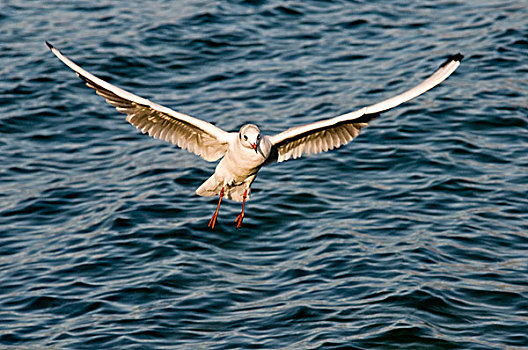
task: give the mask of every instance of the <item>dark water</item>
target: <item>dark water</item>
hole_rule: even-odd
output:
[[[288,349],[415,348],[519,349],[528,347],[528,7],[526,1],[336,1],[48,1],[2,0],[0,16],[0,347],[72,349],[221,349],[244,348]],[[46,38],[89,70],[140,95],[233,131],[246,121],[256,121],[268,135],[298,124],[339,115],[406,89],[430,74],[448,55],[460,51],[467,57],[457,72],[440,87],[378,119],[351,145],[330,153],[275,165],[259,173],[242,230],[233,225],[241,205],[225,201],[215,231],[206,228],[217,199],[197,197],[193,190],[212,173],[215,165],[160,141],[143,136],[76,78],[43,44]]]

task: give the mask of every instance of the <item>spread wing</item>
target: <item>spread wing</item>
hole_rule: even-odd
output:
[[[175,111],[128,92],[102,80],[88,72],[69,59],[49,43],[45,42],[51,50],[66,66],[73,70],[88,86],[96,90],[96,93],[106,99],[109,104],[115,107],[118,111],[127,115],[126,120],[133,125],[143,133],[147,133],[152,137],[171,142],[179,147],[190,151],[209,161],[214,161],[222,157],[227,151],[229,139],[229,133],[207,122]]]
[[[430,77],[411,89],[403,93],[373,105],[367,106],[353,112],[329,119],[292,128],[269,138],[277,154],[277,161],[281,162],[289,159],[301,157],[303,153],[314,154],[334,149],[346,144],[353,140],[368,123],[377,117],[383,112],[391,109],[420,95],[438,85],[450,76],[458,67],[463,57],[460,53],[448,58]]]

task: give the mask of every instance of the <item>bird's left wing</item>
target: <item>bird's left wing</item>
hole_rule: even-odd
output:
[[[147,133],[153,137],[170,142],[182,148],[190,151],[209,161],[214,161],[220,158],[226,153],[230,137],[229,133],[205,121],[175,111],[128,92],[105,81],[93,75],[82,68],[65,56],[57,49],[48,42],[46,42],[51,51],[67,66],[73,70],[88,86],[96,90],[96,93],[106,99],[109,104],[115,107],[118,111],[127,115],[126,120],[133,125],[143,133]]]
[[[422,94],[438,85],[450,76],[458,67],[463,57],[460,53],[449,57],[439,68],[435,73],[418,85],[403,93],[373,105],[333,118],[292,128],[269,138],[277,155],[277,161],[281,162],[289,159],[301,157],[303,153],[314,154],[334,149],[346,144],[353,140],[369,122],[379,116],[381,112],[389,110]]]

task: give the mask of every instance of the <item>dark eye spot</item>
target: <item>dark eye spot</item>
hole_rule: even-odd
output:
[[[244,135],[244,139],[247,140],[248,140],[248,139],[247,135]]]

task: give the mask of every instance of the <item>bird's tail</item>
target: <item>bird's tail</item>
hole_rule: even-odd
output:
[[[223,186],[223,182],[217,180],[213,174],[195,191],[197,195],[202,196],[212,196],[219,195]],[[235,201],[242,202],[244,198],[244,192],[246,196],[246,200],[249,200],[250,192],[250,187],[245,182],[237,186],[226,186],[224,189],[224,194],[225,198]],[[251,183],[254,178],[253,176]]]
[[[200,196],[212,196],[219,195],[222,187],[222,183],[216,180],[214,173],[212,176],[211,176],[195,190],[196,194]]]

